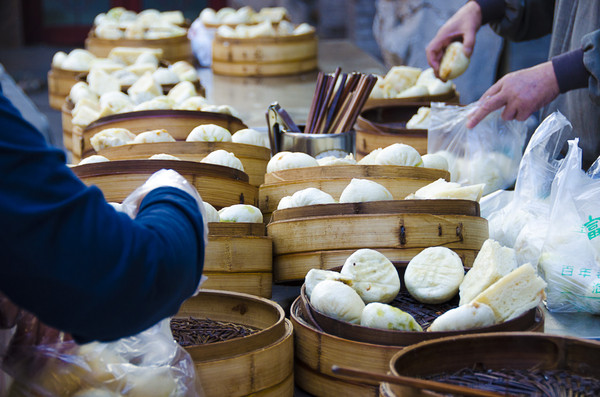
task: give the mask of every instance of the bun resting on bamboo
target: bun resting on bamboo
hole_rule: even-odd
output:
[[[365,305],[363,301],[353,288],[341,282],[332,280],[325,280],[318,283],[312,291],[310,302],[318,311],[336,319],[356,324],[360,323],[360,319]]]
[[[458,183],[445,181],[445,180],[441,178],[419,189],[413,194],[406,197],[406,199],[461,199],[466,200],[479,201],[483,192],[484,184],[480,184],[468,186],[462,186]]]
[[[395,143],[387,147],[377,154],[375,161],[375,164],[382,165],[392,165],[405,166],[422,167],[423,163],[420,155],[416,149],[408,145],[399,143]]]
[[[237,204],[232,206],[226,207],[218,211],[220,222],[234,222],[257,223],[263,223],[263,216],[261,212],[258,208],[251,205],[243,204]]]
[[[365,179],[361,179],[353,178],[350,183],[342,192],[340,196],[339,202],[344,203],[363,202],[378,201],[393,200],[393,196],[388,189],[376,182]]]
[[[176,103],[173,108],[177,110],[181,110],[200,111],[209,105],[208,101],[203,96],[195,95],[197,96],[192,96],[185,99],[180,103]]]
[[[356,251],[347,258],[340,272],[344,276],[354,280],[352,287],[356,290],[358,294],[365,303],[376,302],[389,303],[397,296],[401,286],[399,277],[397,271],[392,262],[379,252],[371,249],[361,249]]]
[[[290,152],[284,151],[275,154],[268,162],[266,172],[270,173],[287,169],[299,168],[314,167],[319,166],[317,160],[308,154],[300,152]]]
[[[329,194],[318,189],[314,188],[308,188],[301,190],[294,193],[290,196],[283,197],[279,203],[277,209],[281,209],[313,205],[322,204],[330,204],[336,202],[334,198]]]
[[[135,106],[133,110],[135,111],[152,110],[165,110],[172,109],[174,104],[167,96],[161,95],[148,100],[141,103]]]
[[[149,143],[168,142],[175,142],[175,139],[164,129],[158,129],[156,130],[146,131],[138,134],[134,139],[132,143],[135,144]]]
[[[446,158],[438,154],[426,154],[421,157],[423,162],[423,167],[428,168],[437,169],[447,171],[449,167]]]
[[[79,165],[90,164],[95,163],[106,162],[110,161],[109,159],[104,156],[100,155],[92,155],[81,160],[78,164]]]
[[[186,140],[188,142],[231,142],[231,133],[226,129],[220,126],[213,124],[203,124],[205,125],[200,125],[194,128],[187,137]]]
[[[204,163],[219,165],[237,169],[244,172],[244,168],[242,163],[234,154],[221,149],[219,149],[210,153],[200,161]]]
[[[431,109],[430,107],[420,107],[415,115],[412,116],[407,123],[406,126],[407,129],[429,129],[431,117],[430,119]]]
[[[433,304],[446,302],[455,296],[464,277],[464,268],[460,257],[453,251],[445,247],[430,247],[425,249],[411,259],[405,271],[404,280],[407,289],[411,296],[420,302]]]
[[[220,217],[218,211],[210,204],[205,201],[203,202],[205,211],[206,219],[207,222],[220,222]]]
[[[422,328],[411,315],[397,308],[390,305],[377,302],[373,302],[366,305],[361,316],[360,325],[362,326],[381,329],[403,331],[422,331]]]
[[[108,128],[110,129],[105,129],[95,134],[90,140],[93,147],[96,152],[106,148],[125,145],[133,142],[136,136],[128,130],[124,128]]]
[[[364,157],[360,160],[358,162],[359,165],[376,165],[376,159],[379,153],[384,149],[380,148],[377,148],[379,149],[375,149],[368,154],[368,155]]]
[[[496,319],[493,311],[488,305],[473,302],[447,311],[435,319],[427,330],[433,332],[468,330],[490,326],[496,323]]]
[[[263,147],[270,148],[270,144],[268,136],[256,130],[252,129],[242,129],[235,132],[232,136],[232,142],[246,144]]]
[[[148,158],[151,160],[172,160],[181,161],[181,159],[180,158],[169,154],[163,153],[158,153],[160,154],[155,154]]]
[[[464,46],[462,42],[452,42],[446,49],[440,64],[439,75],[442,80],[455,79],[465,72],[469,65],[470,59],[464,54]]]
[[[320,166],[324,166],[347,165],[353,165],[357,163],[352,153],[351,153],[344,157],[327,156],[316,160]]]
[[[347,275],[343,275],[338,272],[333,271],[329,270],[315,269],[311,269],[306,274],[304,283],[305,287],[305,292],[308,298],[310,299],[313,290],[316,285],[325,280],[329,280],[338,281],[343,283],[349,286],[353,285],[353,278]]]

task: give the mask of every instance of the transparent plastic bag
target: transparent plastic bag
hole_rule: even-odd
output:
[[[530,263],[535,267],[538,261],[549,224],[551,185],[563,160],[556,160],[564,143],[571,130],[571,124],[561,113],[555,112],[547,117],[540,125],[532,136],[522,157],[512,199],[488,211],[485,216],[488,221],[490,239],[498,240],[501,244],[515,249],[517,258],[518,264]],[[489,207],[491,203],[486,203],[485,208]]]
[[[11,357],[8,364],[4,364],[7,371],[14,379],[9,395],[24,396],[45,396],[102,397],[130,396],[135,397],[194,397],[203,395],[195,373],[194,364],[190,356],[173,338],[168,318],[150,328],[136,335],[108,343],[95,342],[78,346],[73,340],[53,344],[20,346],[17,352],[19,357]]]
[[[552,226],[548,229],[539,262],[540,272],[548,284],[547,291],[547,305],[549,310],[561,312],[588,312],[600,315],[600,205],[598,199],[600,195],[600,158],[586,174],[581,168],[582,160],[582,152],[578,145],[578,138],[569,142],[569,150],[553,182],[551,198],[552,208],[549,221]]]
[[[452,181],[467,185],[485,183],[483,195],[510,187],[515,181],[527,133],[527,122],[505,121],[500,118],[500,110],[491,113],[472,129],[466,128],[467,116],[480,104],[476,102],[466,106],[456,106],[439,103],[431,103],[431,123],[428,132],[428,153],[435,153],[443,155],[447,159]]]
[[[212,62],[212,43],[217,29],[208,27],[202,23],[198,17],[190,27],[188,31],[188,37],[191,44],[192,50],[200,65],[208,68]]]

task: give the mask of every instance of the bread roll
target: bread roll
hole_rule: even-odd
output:
[[[330,280],[325,280],[318,283],[312,291],[310,301],[314,308],[320,312],[336,319],[356,324],[360,322],[361,315],[365,305],[363,301],[353,288],[341,282]]]
[[[472,303],[487,304],[494,312],[497,322],[503,322],[517,317],[531,309],[537,307],[544,297],[544,290],[547,285],[541,277],[537,276],[536,272],[532,265],[527,263],[514,270],[490,286],[473,299]]]
[[[218,211],[220,222],[234,222],[257,223],[263,223],[263,216],[261,212],[258,208],[251,205],[243,204],[236,204],[231,206],[224,208]]]
[[[341,282],[352,287],[353,281],[351,277],[345,276],[337,272],[328,270],[316,269],[311,269],[306,274],[304,283],[305,285],[305,292],[308,298],[310,299],[313,290],[316,285],[321,282],[325,280],[332,280]]]
[[[342,192],[340,196],[339,202],[344,203],[363,202],[378,201],[393,200],[393,197],[389,190],[379,183],[365,179],[361,179],[353,178],[350,183]]]
[[[470,302],[483,291],[501,278],[517,268],[518,265],[514,249],[501,246],[496,240],[488,239],[483,244],[474,262],[472,267],[467,273],[459,288],[460,300],[460,306]]]
[[[361,316],[360,325],[373,328],[404,331],[422,331],[422,328],[411,315],[398,308],[386,304],[375,302],[373,302],[366,305]]]
[[[450,310],[444,313],[433,321],[427,331],[437,332],[448,331],[457,331],[474,329],[489,326],[495,324],[495,316],[493,310],[487,305],[474,302]]]
[[[449,79],[455,79],[465,72],[469,65],[470,59],[465,54],[463,50],[464,46],[462,42],[452,42],[446,49],[441,62],[439,73],[441,79],[445,81]]]
[[[464,277],[464,270],[462,262],[459,256],[453,251],[445,247],[430,247],[425,249],[415,256],[409,263],[405,271],[404,280],[407,289],[411,296],[420,302],[433,304],[446,302],[455,296]]]
[[[392,301],[397,295],[400,289],[400,280],[397,271],[392,262],[379,252],[371,249],[359,249],[347,258],[340,272],[344,276],[350,278],[355,281],[352,286],[365,303],[376,302],[380,302],[387,303]]]

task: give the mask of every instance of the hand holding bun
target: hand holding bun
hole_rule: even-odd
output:
[[[440,65],[439,76],[444,81],[457,78],[465,72],[469,65],[470,59],[465,55],[463,43],[459,42],[452,42],[446,49]]]

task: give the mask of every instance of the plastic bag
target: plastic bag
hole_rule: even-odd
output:
[[[12,342],[2,361],[3,369],[14,378],[9,395],[22,396],[37,396],[112,397],[120,396],[137,397],[191,397],[204,396],[196,376],[194,364],[189,354],[175,341],[171,332],[169,318],[138,334],[108,343],[95,342],[80,346],[71,340],[54,339],[58,342],[37,344],[39,329],[17,330],[18,342]],[[126,198],[122,205],[114,206],[134,219],[144,197],[152,190],[164,186],[174,187],[185,191],[194,197],[200,209],[204,222],[204,241],[207,245],[207,224],[203,202],[198,192],[185,178],[175,171],[163,169],[158,171]],[[198,288],[206,278],[202,276]],[[36,333],[33,337],[27,333]]]
[[[578,145],[578,138],[569,142],[569,150],[552,184],[550,224],[539,261],[540,272],[548,284],[547,291],[547,305],[549,310],[563,312],[588,312],[600,314],[600,205],[598,199],[600,195],[600,159],[591,167],[587,174],[581,169],[582,159],[582,152]]]
[[[536,130],[529,142],[521,161],[512,199],[503,207],[499,206],[484,216],[488,221],[490,238],[499,241],[503,246],[515,248],[518,264],[530,263],[535,267],[538,261],[549,224],[548,220],[551,206],[550,197],[552,183],[563,160],[556,160],[564,143],[571,130],[571,124],[561,113],[555,112],[547,117]],[[491,205],[485,202],[485,208]]]
[[[165,319],[151,328],[136,335],[108,343],[95,342],[79,346],[73,341],[42,345],[20,346],[18,352],[18,359],[13,357],[5,367],[14,380],[9,395],[28,396],[114,397],[118,396],[145,397],[190,397],[203,395],[195,373],[194,364],[189,354],[174,340],[170,330],[169,319]]]
[[[447,159],[451,176],[451,181],[469,185],[481,183],[485,183],[484,195],[500,189],[510,188],[515,181],[527,133],[527,122],[505,121],[500,118],[500,110],[491,113],[472,129],[466,128],[467,116],[478,106],[476,102],[463,107],[448,105],[441,103],[431,103],[431,123],[428,133],[428,153],[437,153],[443,155]]]
[[[190,27],[188,31],[188,37],[190,41],[193,53],[198,60],[200,65],[207,67],[211,65],[212,61],[212,44],[217,28],[210,28],[204,25],[198,17]]]

